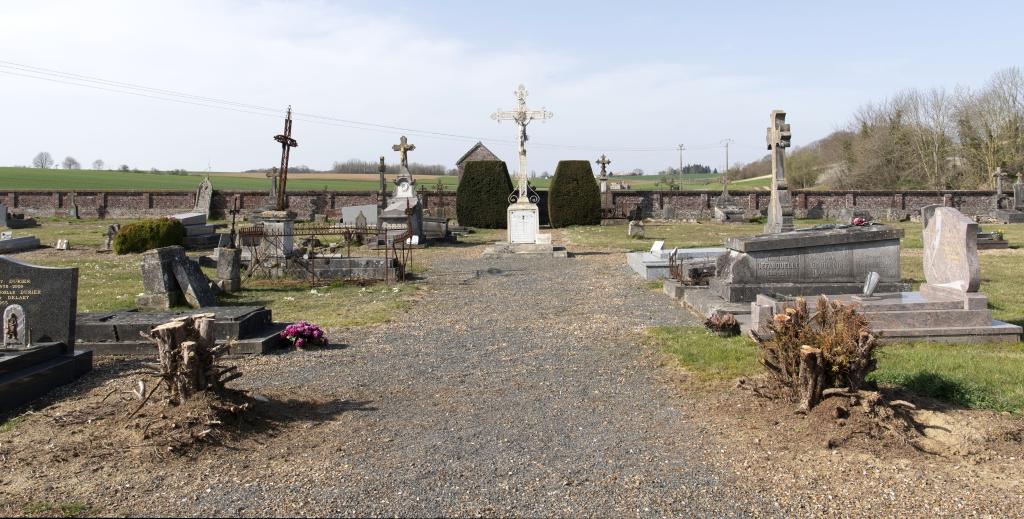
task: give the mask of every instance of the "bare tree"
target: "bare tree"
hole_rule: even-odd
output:
[[[96,159],[92,164],[92,169],[97,170],[103,170],[105,165],[104,161],[101,159]]]
[[[70,156],[67,156],[62,163],[63,169],[70,170],[74,170],[81,169],[80,163],[74,158]]]
[[[51,155],[47,152],[44,151],[37,154],[33,160],[33,167],[43,169],[47,169],[53,166],[54,161]]]

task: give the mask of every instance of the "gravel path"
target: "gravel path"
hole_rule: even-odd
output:
[[[620,254],[571,258],[466,258],[439,261],[429,275],[431,289],[396,323],[340,337],[350,348],[308,352],[255,361],[246,368],[246,385],[267,391],[301,389],[319,397],[338,397],[319,429],[324,441],[278,449],[276,462],[255,471],[228,468],[221,479],[237,482],[203,494],[188,506],[188,512],[233,513],[380,515],[652,516],[741,514],[760,509],[707,460],[697,418],[677,409],[672,392],[656,378],[657,359],[639,343],[644,326],[686,322],[691,318],[628,271]],[[286,487],[288,495],[265,502],[259,495]]]

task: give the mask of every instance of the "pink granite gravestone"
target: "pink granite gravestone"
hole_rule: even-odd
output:
[[[923,235],[924,259],[923,263],[926,286],[921,287],[923,292],[934,289],[964,293],[978,292],[981,282],[977,248],[978,224],[954,208],[930,206],[923,209],[925,225]]]

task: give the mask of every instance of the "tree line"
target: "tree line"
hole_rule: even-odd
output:
[[[818,185],[838,189],[986,189],[994,186],[993,173],[997,168],[1014,175],[1024,173],[1024,75],[1018,67],[997,71],[980,90],[963,87],[902,90],[889,98],[861,106],[845,127],[816,142],[794,149],[787,154],[786,171],[787,182],[791,187],[802,188]],[[770,174],[770,159],[766,156],[759,160],[730,168],[729,177],[737,179]]]

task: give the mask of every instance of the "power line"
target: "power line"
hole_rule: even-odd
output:
[[[275,108],[129,83],[80,74],[33,66],[0,59],[0,73],[15,76],[158,100],[202,107],[277,118],[282,117],[283,110]],[[508,139],[489,138],[361,121],[303,112],[295,112],[295,120],[329,126],[383,133],[398,131],[429,138],[457,141],[486,141],[490,143],[517,144],[516,140]],[[576,145],[536,142],[531,146],[549,149],[564,149],[599,152],[642,153],[656,153],[676,150],[676,146],[652,147],[633,147]],[[703,150],[721,148],[721,144],[706,145],[687,148],[691,150]]]

